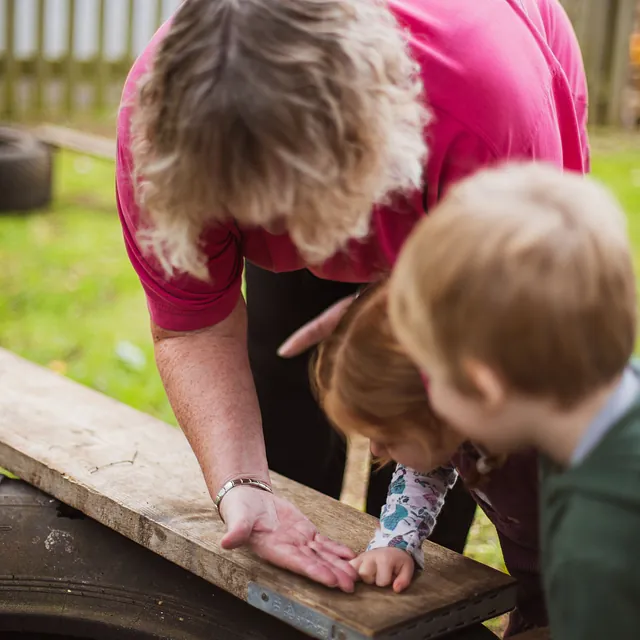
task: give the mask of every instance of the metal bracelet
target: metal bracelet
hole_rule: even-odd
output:
[[[221,488],[215,497],[214,504],[218,511],[220,511],[219,507],[222,500],[225,495],[234,488],[240,486],[249,486],[271,493],[273,493],[272,487],[266,482],[256,479],[248,477],[240,477],[227,481]]]

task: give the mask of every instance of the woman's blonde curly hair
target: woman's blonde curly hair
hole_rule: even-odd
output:
[[[375,0],[186,0],[180,7],[158,49],[150,73],[141,81],[132,118],[133,152],[137,201],[149,222],[141,237],[169,273],[180,271],[207,279],[207,259],[200,243],[202,232],[210,225],[231,220],[243,226],[269,226],[283,221],[295,245],[310,264],[320,263],[344,247],[349,239],[366,236],[373,205],[384,202],[388,195],[420,187],[426,156],[424,133],[427,117],[418,66],[409,53],[406,37],[386,4]]]

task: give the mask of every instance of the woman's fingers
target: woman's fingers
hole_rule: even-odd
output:
[[[330,555],[316,549],[314,543],[310,543],[308,546],[298,547],[300,554],[308,558],[309,577],[313,577],[310,574],[315,572],[318,565],[332,573],[336,581],[336,586],[341,590],[347,593],[351,593],[354,591],[357,575],[351,566],[345,561]]]
[[[345,560],[351,560],[356,558],[356,553],[349,547],[341,543],[337,542],[319,534],[315,535],[315,542],[321,545],[323,549]]]
[[[264,559],[279,567],[307,577],[312,580],[331,588],[339,587],[339,581],[334,570],[323,561],[315,554],[305,547],[291,546],[290,545],[282,546],[276,546],[263,549],[259,555]]]
[[[347,576],[352,582],[357,580],[358,576],[358,573],[355,568],[350,565],[348,561],[326,549],[322,544],[315,542],[309,543],[309,548],[314,551],[317,555],[334,568]]]
[[[322,341],[331,334],[344,314],[346,310],[353,300],[355,296],[351,296],[337,302],[319,316],[304,325],[290,336],[278,349],[278,355],[285,358],[289,358],[299,355],[308,349]]]

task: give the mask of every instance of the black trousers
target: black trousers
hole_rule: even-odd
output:
[[[313,397],[309,383],[309,352],[293,359],[281,359],[275,351],[289,335],[337,301],[355,292],[358,285],[319,279],[306,270],[280,274],[274,274],[247,263],[246,282],[249,356],[261,410],[269,465],[273,471],[337,499],[341,490],[346,451],[343,439],[331,428]],[[446,547],[462,553],[475,511],[475,503],[459,481],[449,494],[431,540]],[[393,468],[372,472],[367,502],[367,511],[377,517],[384,502]]]

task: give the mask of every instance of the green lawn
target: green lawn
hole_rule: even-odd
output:
[[[155,367],[148,329],[148,316],[139,283],[127,260],[115,209],[113,189],[113,165],[70,154],[61,154],[56,165],[54,205],[50,211],[26,216],[0,216],[0,292],[0,345],[140,409],[168,421],[174,421]]]
[[[114,205],[112,165],[63,152],[56,163],[56,198],[50,211],[28,215],[0,215],[0,345],[36,362],[171,423],[175,422],[156,371],[148,331],[148,317],[139,283],[126,258]],[[636,252],[636,266],[640,266],[640,146],[627,139],[599,136],[595,138],[593,172],[615,191],[628,213],[630,230]],[[468,552],[472,557],[497,567],[503,567],[493,528],[483,516],[475,522]]]

